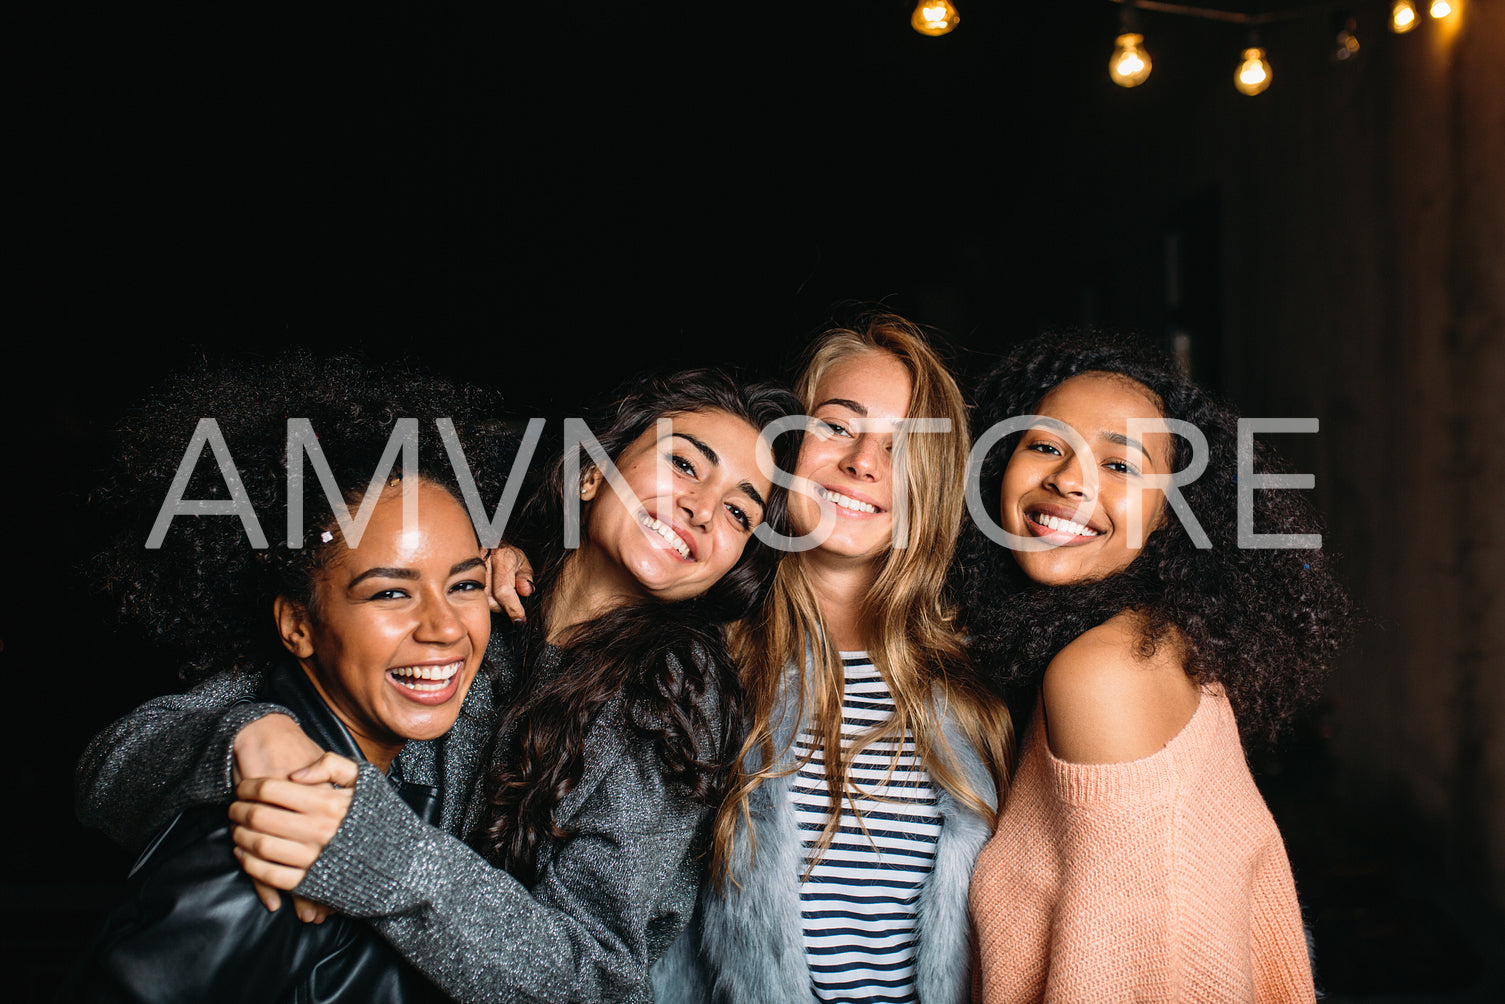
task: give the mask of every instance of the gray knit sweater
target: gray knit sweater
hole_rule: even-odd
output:
[[[363,766],[349,814],[297,892],[369,921],[436,984],[460,1001],[652,1001],[649,970],[686,924],[700,881],[710,812],[670,790],[653,750],[630,735],[619,706],[607,705],[587,737],[585,774],[556,810],[556,819],[577,834],[543,863],[541,879],[529,890],[456,839],[479,813],[478,799],[444,799],[445,832],[420,823],[374,766]],[[110,727],[89,746],[78,768],[77,810],[81,820],[128,844],[139,844],[186,805],[228,799],[232,736],[249,721],[282,708],[236,702],[255,688],[242,681],[218,677],[184,695],[153,701]],[[469,695],[455,729],[440,741],[408,744],[397,763],[406,781],[440,784],[447,793],[474,792],[479,757],[496,719],[484,680]],[[510,681],[506,652],[494,643],[491,650]],[[704,707],[715,721],[714,694]]]

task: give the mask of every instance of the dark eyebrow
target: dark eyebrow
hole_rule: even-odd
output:
[[[1101,432],[1101,438],[1116,445],[1129,447],[1136,450],[1147,458],[1151,456],[1141,443],[1125,435],[1114,432]]]
[[[352,580],[347,588],[352,588],[369,578],[388,578],[406,580],[416,580],[421,577],[415,569],[384,567],[375,567],[365,571]]]
[[[675,432],[672,436],[688,440],[704,456],[709,463],[719,466],[720,462],[718,454],[707,444],[696,437],[687,433]],[[743,481],[737,487],[750,497],[759,507],[761,511],[766,512],[767,504],[761,495],[749,481]]]
[[[450,569],[447,577],[451,577],[473,568],[480,567],[484,567],[485,563],[481,557],[477,556],[460,561]]]
[[[675,432],[671,435],[677,438],[685,439],[695,446],[698,451],[702,453],[707,461],[713,465],[720,465],[719,455],[707,444],[694,436],[683,432]]]
[[[369,578],[388,578],[408,581],[420,579],[420,573],[414,569],[387,567],[375,567],[367,570],[354,578],[347,588],[352,588]],[[462,560],[450,569],[447,577],[451,577],[472,568],[484,566],[484,561],[478,556]]]
[[[822,402],[816,406],[816,410],[829,405],[834,405],[842,407],[864,417],[868,417],[868,412],[865,406],[859,402],[848,399],[833,398]]]
[[[761,512],[766,513],[767,505],[761,495],[751,483],[747,481],[743,481],[737,487],[750,497],[754,503],[758,505]]]

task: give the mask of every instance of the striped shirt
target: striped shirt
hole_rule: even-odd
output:
[[[916,753],[911,735],[899,740],[874,742],[861,751],[849,765],[849,780],[862,820],[852,813],[851,799],[843,800],[841,821],[830,845],[800,886],[804,938],[814,994],[821,1001],[901,1002],[915,1000],[915,955],[919,890],[934,864],[935,848],[941,826],[931,779]],[[844,747],[851,748],[851,738],[891,718],[894,700],[874,665],[864,652],[841,653],[845,675],[842,734]],[[831,812],[823,755],[816,751],[792,779],[791,799],[807,853],[807,867]],[[818,739],[803,731],[793,746],[798,758],[812,753]]]

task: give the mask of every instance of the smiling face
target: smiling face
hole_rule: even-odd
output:
[[[346,550],[319,573],[314,585],[314,617],[300,605],[279,596],[275,610],[286,647],[296,656],[331,710],[351,732],[367,759],[384,769],[405,741],[437,738],[451,728],[484,654],[490,630],[483,555],[466,512],[446,490],[422,481],[417,486],[417,520],[404,530],[401,485],[385,489],[357,548]]]
[[[1043,398],[1034,413],[1060,421],[1074,430],[1091,452],[1090,458],[1080,455],[1069,437],[1042,425],[1024,432],[1004,471],[1001,493],[1001,525],[1007,531],[1057,545],[1037,551],[1015,550],[1014,557],[1029,579],[1048,585],[1096,581],[1125,569],[1139,552],[1127,543],[1136,525],[1140,542],[1159,524],[1165,504],[1162,493],[1145,485],[1145,476],[1170,473],[1170,436],[1158,432],[1131,439],[1128,420],[1163,418],[1158,402],[1145,386],[1122,376],[1094,372],[1080,374],[1062,382]],[[1136,514],[1131,498],[1144,488]]]
[[[733,568],[762,518],[773,486],[757,467],[756,446],[759,432],[744,420],[720,410],[673,413],[670,435],[660,440],[657,426],[644,432],[619,455],[614,464],[626,490],[624,499],[596,469],[584,479],[580,496],[591,504],[585,518],[586,538],[577,554],[579,580],[588,584],[589,598],[583,600],[598,611],[643,597],[669,602],[700,596]]]
[[[885,555],[892,545],[894,491],[892,460],[895,424],[907,416],[912,388],[909,372],[896,356],[884,350],[865,350],[834,362],[819,379],[814,391],[810,414],[814,420],[801,448],[794,474],[816,483],[819,500],[803,492],[790,493],[791,518],[797,534],[811,533],[818,525],[823,510],[834,514],[834,529],[813,552],[804,552],[817,560],[871,563]]]

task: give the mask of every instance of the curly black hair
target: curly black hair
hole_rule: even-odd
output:
[[[1235,709],[1243,739],[1248,746],[1274,740],[1293,715],[1319,695],[1321,684],[1354,628],[1356,616],[1347,592],[1334,575],[1331,554],[1321,549],[1256,549],[1237,546],[1238,418],[1187,377],[1169,355],[1140,339],[1089,331],[1042,334],[1022,344],[981,380],[975,393],[978,434],[1011,417],[1033,413],[1047,393],[1072,376],[1089,372],[1115,373],[1145,386],[1158,400],[1164,417],[1191,423],[1206,436],[1209,462],[1201,476],[1179,490],[1213,546],[1197,549],[1183,521],[1173,517],[1151,534],[1126,570],[1094,582],[1045,588],[1027,579],[1007,548],[989,539],[976,524],[969,526],[956,572],[976,658],[1012,697],[1032,696],[1051,659],[1076,637],[1127,609],[1142,614],[1141,649],[1148,655],[1174,626],[1186,643],[1186,672],[1198,681],[1220,683]],[[1254,528],[1261,533],[1319,533],[1321,519],[1301,492],[1286,490],[1254,490]],[[988,518],[998,523],[1002,473],[1020,437],[1016,432],[989,451],[977,474]],[[1255,440],[1255,472],[1280,473],[1288,468],[1267,446]],[[1191,442],[1175,435],[1171,470],[1182,471],[1191,460]]]
[[[348,505],[359,504],[399,418],[419,419],[417,476],[444,488],[465,505],[434,419],[451,418],[482,500],[497,500],[515,442],[496,425],[497,402],[493,393],[427,375],[410,365],[379,367],[350,356],[321,358],[305,351],[291,351],[268,359],[206,362],[171,376],[118,424],[114,462],[105,483],[90,498],[102,520],[114,525],[105,551],[95,559],[99,580],[118,603],[122,619],[141,628],[152,641],[182,650],[181,677],[191,681],[219,671],[254,671],[286,655],[271,615],[273,599],[282,594],[318,613],[312,603],[315,575],[344,547],[335,516],[306,460],[303,545],[293,548],[286,539],[288,419],[307,418]],[[215,420],[267,545],[258,548],[237,515],[174,515],[158,548],[146,543],[202,418]],[[230,499],[230,491],[209,446],[203,447],[182,498]],[[391,474],[402,474],[400,458]]]
[[[733,568],[701,596],[675,603],[643,602],[612,610],[573,631],[556,665],[546,654],[548,597],[571,553],[563,547],[563,505],[578,494],[579,485],[566,484],[563,456],[522,512],[514,539],[533,560],[537,573],[522,648],[523,676],[517,694],[498,696],[511,704],[497,731],[505,752],[487,777],[488,807],[475,844],[484,855],[526,883],[535,881],[549,850],[572,835],[554,819],[554,809],[584,774],[589,728],[619,698],[628,730],[656,752],[662,770],[683,798],[716,806],[732,784],[745,731],[743,690],[737,670],[725,648],[722,626],[747,616],[766,594],[780,555],[774,548],[751,539]],[[701,369],[635,381],[619,394],[614,409],[590,426],[613,462],[663,415],[721,410],[760,430],[782,417],[803,412],[799,400],[787,390],[769,383],[742,383],[721,370]],[[778,533],[789,534],[786,491],[774,485],[763,518]],[[790,471],[802,436],[790,433],[772,443],[775,463]],[[582,476],[594,466],[583,454],[577,461]]]

